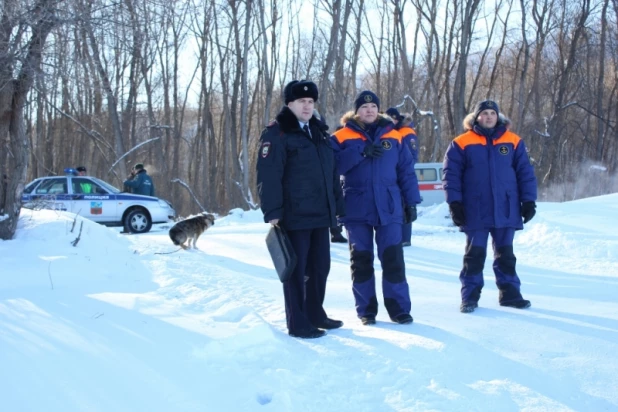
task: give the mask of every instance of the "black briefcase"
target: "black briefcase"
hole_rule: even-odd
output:
[[[295,268],[297,261],[297,257],[290,241],[285,231],[279,225],[273,225],[269,230],[266,237],[266,244],[276,270],[281,282],[286,282],[290,277]]]

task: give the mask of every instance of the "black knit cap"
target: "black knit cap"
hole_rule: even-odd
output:
[[[139,170],[144,169],[144,165],[142,163],[139,163],[135,164],[134,168],[135,170]]]
[[[481,112],[485,110],[494,110],[498,116],[499,114],[499,107],[497,103],[495,101],[491,100],[487,100],[477,103],[477,104],[474,111],[475,115],[474,119],[476,120]]]
[[[355,108],[355,114],[363,104],[370,103],[376,103],[378,110],[380,106],[380,100],[376,94],[368,90],[360,92],[354,102]]]
[[[286,105],[291,102],[303,98],[311,98],[315,101],[319,100],[318,99],[318,90],[317,86],[314,82],[306,80],[293,80],[286,85],[283,92],[284,101]]]
[[[397,108],[392,107],[386,110],[386,114],[395,120],[399,121],[403,119],[405,117],[401,115]]]
[[[79,166],[75,169],[79,172],[87,172],[87,170],[85,166]]]

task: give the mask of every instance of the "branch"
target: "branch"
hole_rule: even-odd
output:
[[[171,180],[172,183],[178,183],[187,189],[194,200],[198,205],[203,212],[207,211],[204,208],[201,204],[192,190],[188,185],[188,184],[178,178],[176,178]]]
[[[160,135],[159,137],[152,138],[141,143],[137,145],[128,151],[119,158],[118,158],[116,162],[114,162],[108,171],[108,174],[112,172],[112,170],[121,160],[134,151],[142,146],[146,144],[160,139]]]
[[[243,198],[251,210],[256,210],[258,209],[258,205],[252,200],[251,192],[250,191],[245,195],[244,191],[243,193],[243,188],[241,183],[237,181],[234,181],[235,185],[239,188],[243,197]]]
[[[52,262],[50,260],[48,267],[48,276],[50,281],[51,289],[54,290],[54,288],[51,273],[51,264]]]
[[[83,227],[83,221],[82,219],[80,226],[80,230],[78,236],[75,240],[71,242],[72,246],[76,247],[76,246],[80,240]]]

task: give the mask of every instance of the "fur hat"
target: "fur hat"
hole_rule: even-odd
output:
[[[314,82],[306,80],[293,80],[286,85],[283,92],[284,97],[284,101],[286,105],[291,102],[303,98],[311,98],[315,101],[319,100],[318,99],[318,90],[317,86]]]
[[[139,170],[144,169],[144,165],[142,163],[139,163],[135,164],[134,168],[135,170]]]
[[[388,109],[387,108],[386,114],[396,121],[399,121],[403,119],[404,117],[405,116],[401,115],[397,108],[392,107]]]
[[[375,103],[379,110],[380,104],[380,100],[376,94],[368,90],[360,92],[354,102],[355,108],[355,114],[363,104],[370,103]]]
[[[481,112],[485,110],[494,110],[498,116],[499,114],[499,108],[498,104],[494,101],[490,100],[480,101],[475,107],[474,114],[474,119],[476,120]]]

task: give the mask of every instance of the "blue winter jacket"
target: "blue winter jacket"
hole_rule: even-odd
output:
[[[374,133],[369,136],[364,126],[351,111],[342,118],[343,128],[337,131],[331,138],[339,173],[342,177],[342,184],[347,216],[341,219],[342,222],[364,223],[374,226],[387,225],[393,223],[403,223],[404,219],[403,205],[415,205],[421,202],[417,178],[413,168],[411,154],[400,133],[394,129],[394,125],[389,118],[380,115]],[[379,158],[364,157],[363,151],[367,142],[383,147],[383,156]]]
[[[155,191],[153,182],[151,177],[147,173],[145,169],[140,169],[132,179],[128,179],[123,182],[123,185],[128,187],[132,189],[132,193],[137,194],[151,196],[155,196]]]
[[[498,124],[490,136],[485,136],[482,129],[474,122],[474,114],[467,116],[463,123],[467,131],[453,140],[447,149],[443,166],[443,182],[447,203],[458,202],[463,203],[466,223],[460,230],[464,231],[495,228],[506,228],[523,229],[521,210],[521,203],[529,201],[535,201],[537,197],[537,183],[533,167],[530,163],[523,139],[507,129],[510,123],[506,117],[500,115]]]
[[[418,137],[413,127],[413,121],[411,115],[404,115],[395,128],[397,130],[402,134],[403,140],[409,147],[413,160],[413,164],[416,164],[418,161]]]

